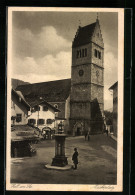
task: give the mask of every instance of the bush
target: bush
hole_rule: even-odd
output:
[[[105,118],[106,120],[106,124],[108,125],[112,125],[113,117],[113,113],[108,111],[104,111]]]

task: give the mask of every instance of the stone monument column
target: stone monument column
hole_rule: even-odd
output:
[[[52,166],[56,166],[63,167],[67,165],[68,164],[67,157],[65,155],[65,142],[66,134],[56,134],[55,137],[55,156],[52,161]]]

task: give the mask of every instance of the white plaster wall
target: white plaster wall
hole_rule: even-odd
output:
[[[14,113],[16,114],[14,115],[21,114],[22,114],[22,121],[20,122],[16,122],[16,120],[15,118],[14,125],[24,125],[28,123],[27,112],[26,108],[24,107],[22,106],[24,105],[21,105],[21,109],[17,104],[14,103],[14,108],[12,105],[11,110],[11,117],[13,112]],[[10,104],[13,105],[13,102]]]
[[[49,107],[48,110],[49,111],[43,111],[43,105],[40,105],[40,111],[38,111],[31,113],[32,114],[28,117],[28,121],[30,119],[35,119],[36,121],[35,127],[36,125],[37,127],[37,123],[38,119],[44,119],[45,121],[44,125],[42,126],[47,126],[51,128],[54,128],[55,122],[54,122],[51,124],[47,124],[47,119],[53,119],[51,120],[55,119],[55,113],[53,109]]]

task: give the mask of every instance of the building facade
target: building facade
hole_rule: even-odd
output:
[[[13,88],[11,94],[11,124],[14,125],[24,125],[28,123],[28,113],[30,110],[30,106],[25,100],[20,92],[16,92]]]
[[[72,65],[71,86],[70,109],[70,129],[72,129],[72,133],[79,135],[84,133],[84,132],[89,130],[92,134],[101,133],[103,129],[103,121],[102,117],[104,106],[104,45],[101,31],[98,19],[95,23],[83,27],[79,27],[72,44]]]
[[[30,104],[32,109],[31,110],[29,113],[28,118],[28,124],[33,126],[37,127],[42,130],[44,126],[45,127],[48,127],[52,129],[55,129],[56,127],[57,122],[55,118],[57,112],[58,114],[59,110],[51,105],[51,104],[48,103],[44,100],[39,100],[41,99],[37,100],[37,98],[35,102],[35,99],[33,103],[33,101],[29,100],[29,104]]]
[[[53,81],[38,83],[30,84],[26,85],[22,85],[18,86],[16,90],[21,91],[27,101],[31,104],[31,101],[33,101],[33,105],[35,104],[34,101],[39,99],[41,98],[45,99],[48,103],[59,110],[61,112],[55,112],[55,125],[56,129],[58,128],[58,124],[62,121],[62,122],[64,125],[65,134],[69,132],[69,126],[70,108],[70,97],[71,83],[71,79],[64,79],[62,80]]]
[[[84,134],[88,130],[93,134],[101,133],[103,129],[103,123],[104,97],[104,45],[101,31],[100,26],[98,18],[95,23],[83,27],[79,27],[72,44],[72,56],[71,75],[71,79],[67,79],[47,82],[30,84],[19,86],[18,85],[17,90],[21,91],[27,101],[31,98],[38,98],[42,97],[44,99],[50,104],[56,108],[60,110],[55,117],[59,123],[61,120],[64,124],[65,133],[68,133],[74,135],[80,135]]]
[[[114,83],[109,89],[109,90],[113,90],[113,132],[115,137],[117,137],[117,132],[118,118],[118,82]]]

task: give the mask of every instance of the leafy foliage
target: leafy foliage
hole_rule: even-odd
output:
[[[108,111],[104,111],[104,113],[106,120],[106,124],[108,125],[112,125],[113,117],[113,113]]]

